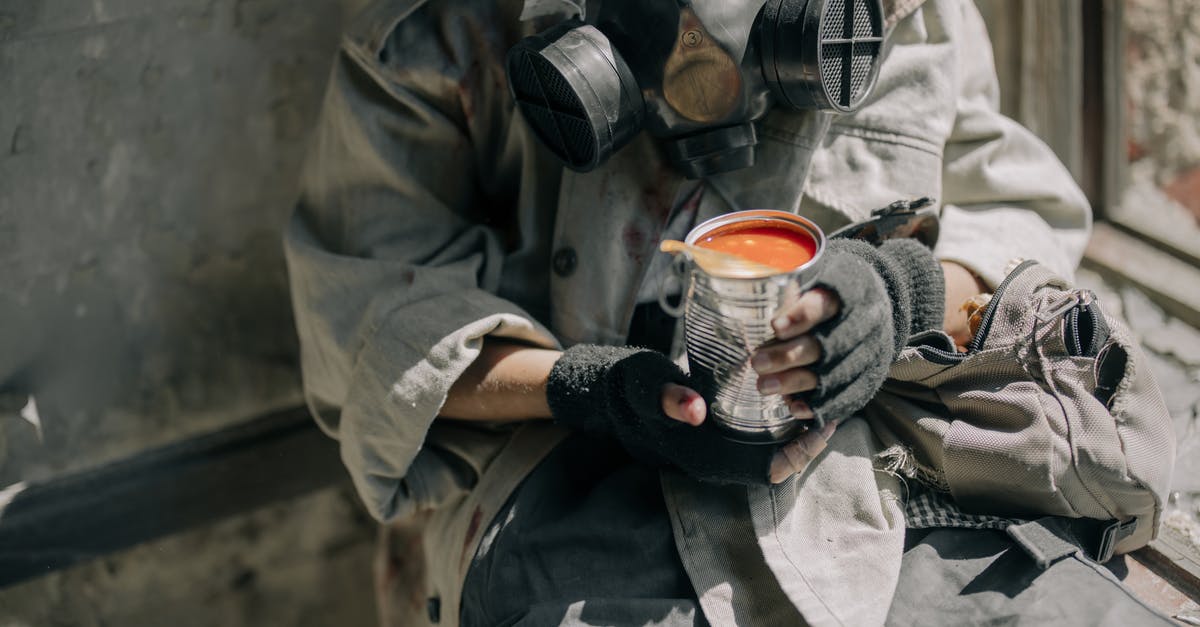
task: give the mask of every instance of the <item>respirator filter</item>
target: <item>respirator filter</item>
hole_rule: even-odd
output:
[[[624,60],[601,32],[593,26],[569,20],[552,31],[523,39],[508,52],[506,63],[511,93],[528,125],[537,137],[571,169],[585,172],[594,169],[641,130],[645,107],[632,73]]]

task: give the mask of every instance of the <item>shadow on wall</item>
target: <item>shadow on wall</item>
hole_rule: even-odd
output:
[[[0,486],[84,468],[300,402],[296,352],[279,233],[291,207],[308,132],[316,113],[346,7],[336,0],[54,0],[0,5],[0,268],[0,423]]]

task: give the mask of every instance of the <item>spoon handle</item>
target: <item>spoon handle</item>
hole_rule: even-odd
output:
[[[675,254],[684,253],[691,257],[701,268],[713,275],[737,278],[758,278],[782,273],[779,269],[736,255],[693,245],[678,240],[668,239],[660,242],[660,251]]]

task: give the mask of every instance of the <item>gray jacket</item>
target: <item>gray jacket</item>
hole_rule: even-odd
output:
[[[696,219],[736,209],[771,208],[800,212],[830,231],[896,199],[931,195],[941,203],[942,233],[935,255],[964,264],[994,286],[1013,257],[1034,258],[1070,278],[1090,232],[1090,212],[1085,199],[1054,154],[1031,133],[998,113],[997,83],[984,24],[970,0],[898,0],[890,5],[884,62],[875,93],[863,108],[849,117],[775,110],[760,123],[758,165],[710,179],[703,194],[669,169],[644,133],[597,170],[583,175],[562,169],[532,137],[511,104],[502,68],[504,53],[517,38],[545,26],[538,20],[520,22],[521,2],[377,0],[360,15],[341,45],[304,176],[302,197],[285,236],[307,399],[324,430],[339,440],[345,464],[370,513],[380,521],[417,523],[424,531],[408,553],[413,569],[397,622],[416,625],[425,620],[425,598],[440,597],[442,623],[455,623],[463,575],[487,522],[519,481],[563,436],[552,424],[499,423],[486,427],[435,419],[451,385],[477,356],[484,336],[514,338],[549,348],[579,343],[621,343],[663,230],[670,216],[693,211]],[[681,556],[711,623],[770,624],[798,612],[811,624],[881,624],[895,588],[905,527],[897,480],[871,466],[880,444],[861,419],[840,426],[827,451],[805,474],[772,488],[715,493],[679,474],[663,473],[663,486]],[[771,608],[736,602],[764,575],[776,577],[794,607]],[[748,560],[739,546],[754,538],[763,559]]]

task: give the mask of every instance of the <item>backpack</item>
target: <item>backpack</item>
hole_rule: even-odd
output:
[[[913,336],[891,367],[888,381],[864,412],[892,456],[890,468],[952,498],[959,508],[969,513],[1030,519],[1048,516],[1101,521],[1091,556],[1099,561],[1141,547],[1156,537],[1167,495],[1175,456],[1174,429],[1162,396],[1137,342],[1123,322],[1103,311],[1091,291],[1077,289],[1035,261],[1023,261],[1008,273],[982,312],[978,330],[965,353],[958,352],[952,340],[939,330]]]

